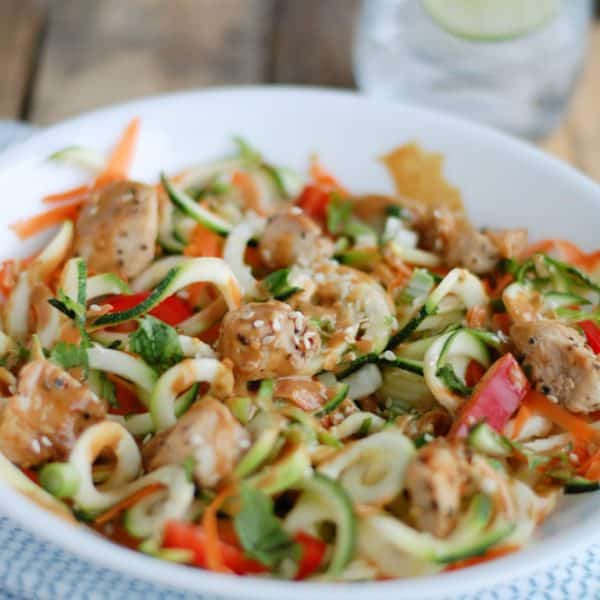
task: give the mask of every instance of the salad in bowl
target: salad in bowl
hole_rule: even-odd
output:
[[[91,148],[71,147],[56,151],[49,160],[89,172],[89,184],[43,198],[45,212],[13,224],[12,230],[24,240],[54,226],[54,237],[27,259],[5,259],[0,270],[2,323],[0,329],[0,474],[22,493],[69,521],[81,522],[113,541],[161,559],[222,573],[314,581],[361,581],[411,577],[461,568],[517,551],[528,543],[561,494],[595,491],[600,479],[600,331],[600,253],[586,253],[564,239],[529,242],[526,229],[479,229],[468,220],[459,191],[444,178],[442,158],[410,142],[381,157],[396,187],[395,195],[353,193],[313,156],[306,175],[267,161],[246,141],[238,138],[230,155],[143,183],[128,178],[141,122],[133,120],[107,158]]]

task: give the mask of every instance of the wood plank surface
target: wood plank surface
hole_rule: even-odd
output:
[[[0,0],[0,73],[3,81],[0,87],[0,119],[5,118],[17,119],[21,117],[28,99],[30,79],[34,74],[38,41],[43,29],[45,6],[44,0]]]
[[[32,119],[37,123],[46,124],[92,108],[145,95],[198,86],[249,83],[263,80],[267,66],[267,51],[270,47],[272,1],[266,0],[54,0],[50,7],[48,36],[40,64],[40,72],[32,109]]]
[[[355,21],[358,15],[359,0],[278,0],[274,28],[273,59],[272,81],[280,83],[288,83],[342,87],[355,87],[352,72],[352,47]]]
[[[352,72],[352,41],[361,0],[0,0],[0,71],[3,75],[3,84],[0,88],[0,118],[27,117],[40,124],[47,124],[92,108],[144,95],[211,85],[272,82],[343,87],[354,87]],[[559,129],[540,144],[544,149],[573,164],[600,181],[600,25],[596,21],[590,39],[587,61],[569,110]]]

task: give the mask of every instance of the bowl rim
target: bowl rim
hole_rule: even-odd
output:
[[[175,589],[214,594],[219,597],[253,598],[260,599],[285,596],[291,600],[306,600],[321,598],[334,591],[349,600],[382,597],[399,593],[404,598],[424,598],[477,590],[494,584],[508,576],[512,579],[533,571],[541,565],[558,562],[566,547],[570,553],[592,540],[593,534],[600,526],[593,527],[594,518],[583,520],[569,530],[551,534],[542,544],[536,544],[504,557],[463,570],[413,578],[374,582],[344,583],[287,582],[269,579],[233,577],[161,561],[110,542],[85,527],[75,526],[53,515],[1,482],[0,487],[0,508],[24,527],[96,565],[101,565],[141,580],[148,580]],[[110,117],[112,113],[142,111],[145,107],[198,98],[204,101],[229,96],[302,97],[312,96],[324,102],[346,102],[371,105],[381,110],[404,112],[426,121],[433,126],[437,121],[464,130],[470,138],[484,140],[493,146],[510,148],[515,160],[537,164],[540,168],[555,171],[559,177],[567,179],[572,187],[595,197],[600,208],[600,187],[584,174],[533,146],[491,128],[433,110],[365,96],[350,90],[337,90],[319,87],[279,85],[231,86],[189,90],[140,98],[123,103],[118,103],[59,122],[0,153],[0,172],[33,153],[36,147],[85,122]]]

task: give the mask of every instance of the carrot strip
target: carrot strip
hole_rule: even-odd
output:
[[[76,200],[88,195],[91,191],[91,187],[87,185],[83,185],[61,193],[51,194],[44,197],[42,201],[48,204],[53,204],[65,201]]]
[[[93,523],[96,525],[101,525],[112,520],[123,511],[149,495],[163,488],[163,483],[153,483],[141,489],[119,502],[109,509],[95,518]]]
[[[128,125],[109,158],[106,168],[97,178],[93,187],[100,187],[113,181],[126,178],[132,163],[135,147],[138,139],[140,124],[140,118],[134,118]]]
[[[80,207],[85,200],[81,200],[75,202],[60,206],[26,219],[20,220],[9,226],[21,239],[26,239],[44,230],[68,220],[74,220],[77,216]]]
[[[573,243],[567,240],[557,239],[546,239],[533,244],[526,250],[524,256],[529,257],[536,253],[547,253],[557,249],[561,259],[574,265],[586,269],[591,267],[597,262],[600,257],[600,252],[586,253]]]
[[[530,390],[522,403],[531,410],[546,417],[554,423],[568,431],[575,439],[587,442],[596,441],[600,441],[600,430],[597,430],[584,420],[576,416],[560,406],[550,401],[546,396],[535,390]]]
[[[227,573],[231,572],[224,563],[221,542],[220,543],[217,515],[218,511],[225,501],[231,495],[234,490],[234,486],[228,486],[221,491],[211,502],[206,509],[202,516],[202,527],[206,536],[206,557],[207,567],[211,570],[217,572]]]
[[[310,174],[315,183],[332,191],[336,191],[344,195],[349,195],[348,191],[330,172],[326,170],[316,157],[312,157],[310,165]]]
[[[511,439],[517,439],[523,428],[525,424],[531,415],[530,409],[526,404],[522,404],[514,420],[513,429]]]
[[[198,257],[220,257],[222,253],[223,240],[220,236],[201,224],[197,224],[192,232],[188,245],[184,248],[183,253],[185,256]]]
[[[246,207],[255,211],[260,216],[267,216],[260,202],[260,193],[255,183],[247,173],[240,171],[235,171],[232,176],[232,184],[240,190],[243,196]]]

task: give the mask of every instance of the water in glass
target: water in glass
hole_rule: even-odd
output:
[[[441,26],[424,7],[422,0],[364,0],[357,30],[354,52],[355,77],[360,88],[367,93],[454,112],[530,139],[537,139],[549,133],[556,125],[568,102],[583,60],[591,9],[591,0],[562,0],[558,13],[544,25],[527,33],[500,40],[475,40],[451,33]]]

